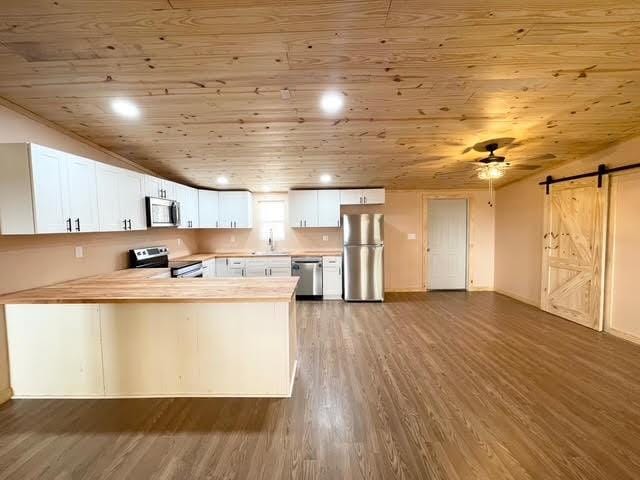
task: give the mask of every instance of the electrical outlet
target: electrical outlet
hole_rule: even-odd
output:
[[[75,249],[75,257],[78,258],[82,258],[84,257],[84,253],[83,248],[82,246],[76,246]]]
[[[417,237],[415,233],[408,233],[407,235],[407,239],[410,240],[416,240]]]
[[[328,241],[329,238],[328,235],[323,235],[322,238],[323,241]]]
[[[231,235],[230,240],[231,243],[235,243],[236,242],[236,238],[235,235]]]
[[[180,246],[182,245],[182,240],[183,239],[179,238],[177,240],[177,245]]]

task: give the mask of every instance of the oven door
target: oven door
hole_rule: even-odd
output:
[[[146,204],[147,226],[151,228],[158,227],[177,227],[180,223],[180,206],[179,202],[172,200],[153,197],[146,197]]]

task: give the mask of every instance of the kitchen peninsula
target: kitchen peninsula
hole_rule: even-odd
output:
[[[178,279],[166,278],[169,269],[129,269],[0,296],[0,304],[5,304],[12,387],[15,398],[120,397],[290,397],[296,368],[295,278],[194,278]]]

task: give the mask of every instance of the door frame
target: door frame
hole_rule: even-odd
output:
[[[422,220],[422,236],[423,240],[422,249],[422,286],[424,291],[428,291],[428,277],[429,273],[428,262],[428,254],[427,249],[429,237],[428,226],[428,200],[443,200],[462,199],[466,200],[466,234],[465,285],[465,290],[468,291],[474,289],[470,283],[470,264],[471,250],[470,235],[471,231],[470,227],[471,209],[472,204],[470,197],[467,193],[450,193],[442,194],[424,193],[422,196],[421,208],[422,208],[421,216]]]

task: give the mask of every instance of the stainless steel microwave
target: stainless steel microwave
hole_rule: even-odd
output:
[[[147,227],[178,227],[180,224],[180,203],[174,200],[147,196],[146,199],[146,205]]]

